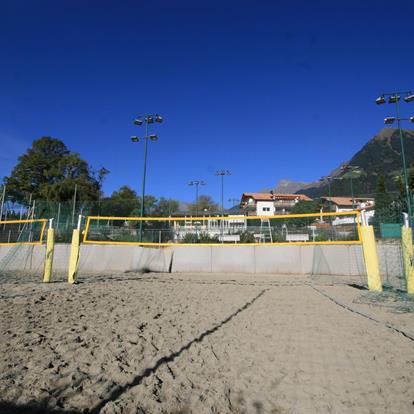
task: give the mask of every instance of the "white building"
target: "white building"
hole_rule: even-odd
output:
[[[322,205],[321,212],[343,212],[358,211],[365,210],[368,221],[374,216],[375,212],[375,203],[373,198],[367,198],[355,197],[354,199],[347,197],[321,197]],[[354,217],[348,216],[338,216],[333,220],[332,224],[337,225],[350,224],[354,222]],[[323,218],[321,216],[321,222],[323,222]]]
[[[270,192],[268,193],[243,193],[240,205],[246,212],[247,214],[261,216],[269,216],[281,214],[289,214],[294,206],[300,201],[312,201],[312,199],[305,195],[301,194],[279,194]]]

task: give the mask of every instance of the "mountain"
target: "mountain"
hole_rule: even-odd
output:
[[[374,196],[379,176],[384,175],[386,186],[389,191],[394,192],[399,191],[398,185],[396,181],[397,177],[402,175],[402,163],[400,137],[398,129],[394,128],[384,128],[357,152],[350,160],[339,166],[329,174],[332,178],[331,183],[331,195],[351,195],[350,180],[350,174],[352,176],[354,195],[364,196]],[[414,130],[403,130],[404,151],[405,155],[407,168],[414,165]],[[302,193],[314,198],[328,195],[329,189],[327,184],[318,182],[297,190],[297,193]],[[352,173],[344,171],[344,167],[354,167],[356,172]]]
[[[293,181],[286,179],[280,179],[273,191],[276,193],[289,194],[293,194],[301,190],[303,190],[317,186],[317,182],[309,183],[303,182]]]

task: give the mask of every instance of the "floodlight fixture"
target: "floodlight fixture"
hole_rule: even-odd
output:
[[[376,104],[381,105],[379,104],[384,104],[386,101],[385,97],[382,95],[376,99]]]
[[[204,181],[200,180],[192,180],[194,181],[190,181],[188,185],[191,186],[195,186],[193,185],[197,186],[202,185],[200,186],[204,186],[207,184]]]
[[[395,95],[391,95],[388,100],[389,103],[395,103],[399,102],[400,98],[400,95],[394,94]]]
[[[407,94],[408,95],[404,97],[404,101],[408,103],[414,101],[414,94],[410,92]]]
[[[154,122],[154,118],[151,116],[147,116],[146,119],[146,123],[148,124],[152,124]]]
[[[163,121],[163,119],[161,115],[157,114],[155,116],[155,121],[158,123],[162,123]]]
[[[412,117],[409,117],[409,121],[412,123],[414,123],[414,116],[410,116]]]
[[[388,125],[389,125],[393,124],[396,119],[395,117],[388,117],[384,118],[384,123]]]
[[[217,170],[215,173],[216,176],[230,176],[231,174],[229,170]]]
[[[143,120],[139,118],[137,118],[134,120],[134,124],[139,126],[143,124]]]
[[[131,141],[134,142],[139,142],[140,140],[140,138],[136,136],[131,136]]]
[[[158,136],[154,134],[150,134],[148,138],[152,141],[156,141],[158,140]]]

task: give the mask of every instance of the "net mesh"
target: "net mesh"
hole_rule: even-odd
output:
[[[147,218],[143,219],[126,217],[88,217],[84,239],[85,243],[124,244],[172,245],[179,244],[259,244],[304,243],[344,242],[359,243],[359,217],[354,213],[333,215],[325,214],[290,215],[262,217],[236,216],[161,218]]]
[[[47,220],[13,220],[0,222],[0,282],[5,283],[26,281],[33,280],[39,280],[43,272],[44,260],[44,247],[41,245],[44,237],[45,229]]]

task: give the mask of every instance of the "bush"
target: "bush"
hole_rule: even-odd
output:
[[[254,234],[248,231],[244,231],[240,233],[240,243],[254,243],[255,241]]]
[[[202,232],[197,235],[197,233],[187,233],[184,237],[181,242],[184,243],[194,244],[199,243],[218,243],[219,241],[217,236],[211,236],[211,235],[207,233]]]

